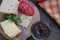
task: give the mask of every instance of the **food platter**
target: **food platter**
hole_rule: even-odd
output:
[[[34,24],[36,21],[40,21],[40,14],[38,8],[30,1],[27,2],[32,5],[33,8],[34,8],[34,14],[30,23],[29,23],[28,28],[26,28],[26,34],[27,34],[26,37],[28,38],[29,36],[31,36],[31,32],[30,31],[32,24]],[[1,27],[0,27],[0,32],[5,38],[9,40],[22,40],[22,33],[21,33],[14,38],[12,39],[5,35]],[[22,12],[19,12],[19,13],[22,13]],[[20,14],[20,15],[22,15]],[[21,16],[20,16],[21,17]],[[19,27],[20,28],[20,27]]]

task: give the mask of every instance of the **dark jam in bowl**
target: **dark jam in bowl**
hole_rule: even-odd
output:
[[[36,22],[36,23],[32,25],[31,29],[31,33],[36,37],[34,38],[40,39],[44,39],[48,37],[50,33],[50,29],[48,25],[44,23],[39,21],[40,22]]]

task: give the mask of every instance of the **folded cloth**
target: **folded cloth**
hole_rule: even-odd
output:
[[[48,0],[46,1],[38,4],[43,8],[45,9],[43,10],[46,10],[49,15],[55,20],[56,20],[56,21],[60,26],[60,0]]]

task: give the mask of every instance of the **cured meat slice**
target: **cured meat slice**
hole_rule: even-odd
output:
[[[23,13],[29,16],[32,16],[34,13],[34,9],[30,4],[25,1],[21,1],[18,6],[19,9],[23,12],[25,12]]]

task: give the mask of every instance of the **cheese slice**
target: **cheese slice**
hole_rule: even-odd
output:
[[[10,37],[12,38],[19,34],[20,32],[21,34],[21,30],[15,25],[15,23],[10,20],[6,20],[2,22],[1,25],[2,29],[3,29],[5,34]]]
[[[27,16],[23,14],[22,14],[21,18],[22,22],[20,25],[22,25],[27,28],[30,23],[32,19],[32,16]]]
[[[0,6],[0,13],[7,14],[16,14],[18,9],[18,0],[3,0]]]

